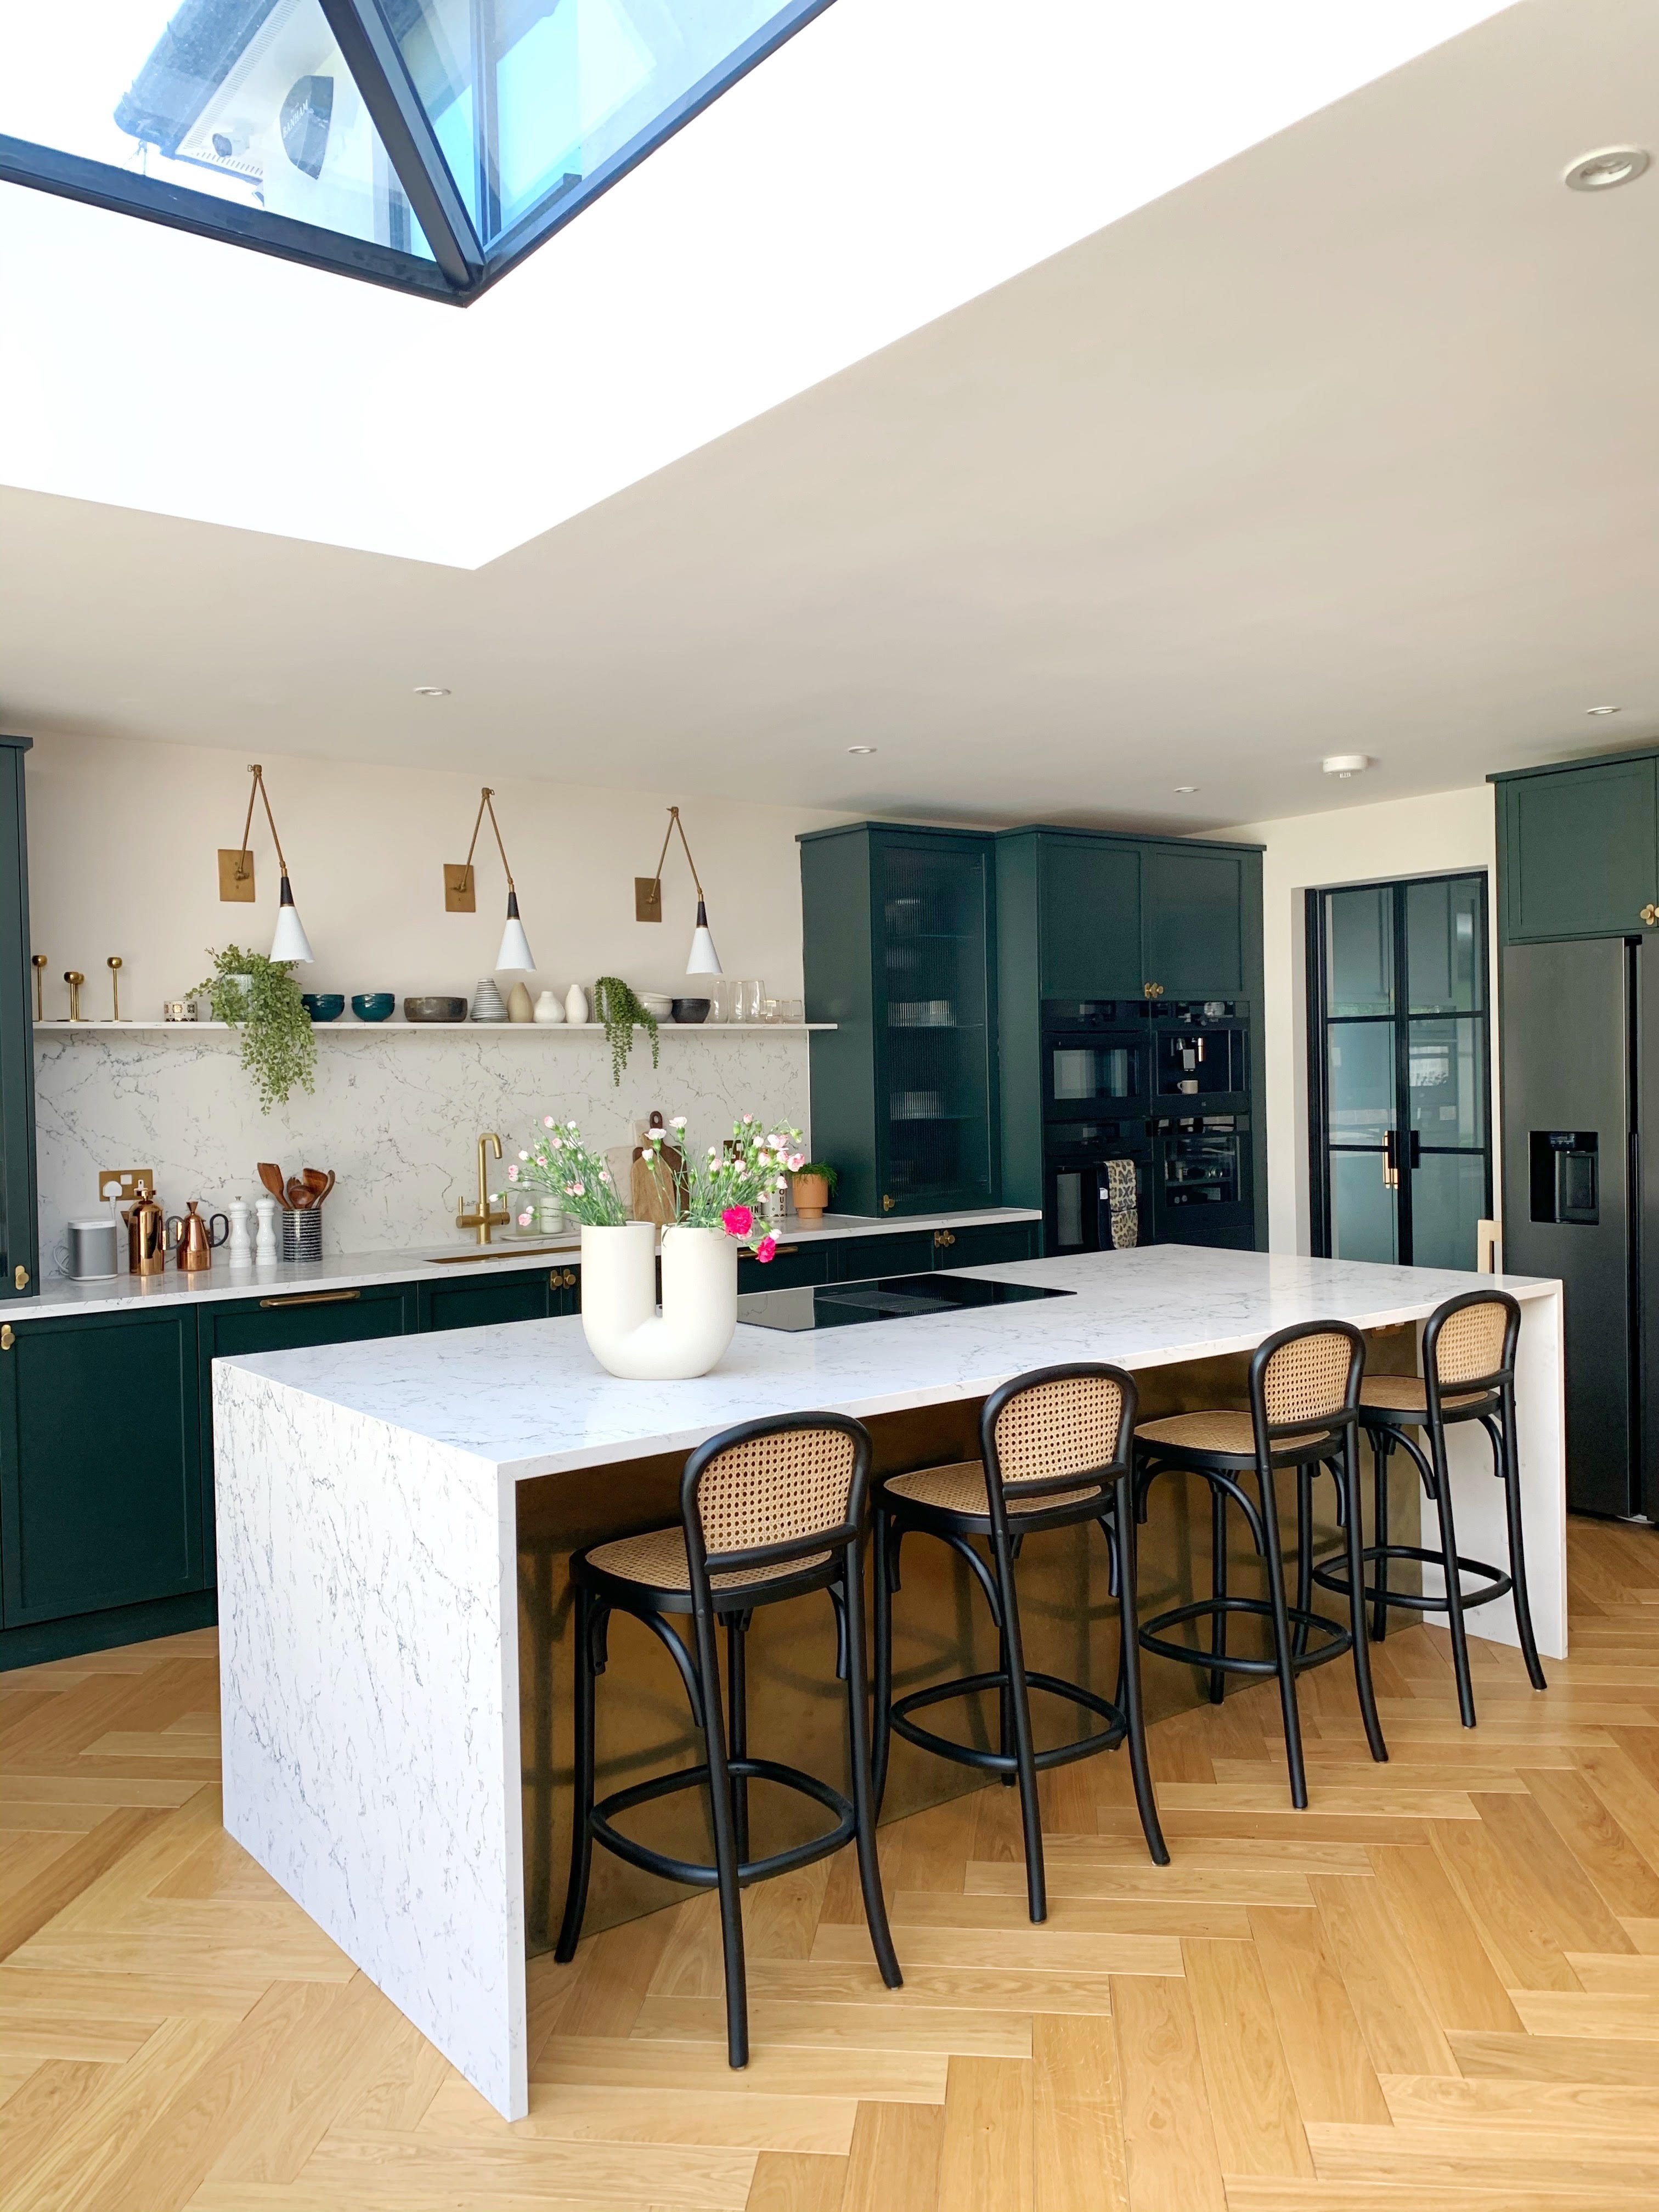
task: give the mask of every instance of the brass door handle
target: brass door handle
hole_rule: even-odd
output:
[[[897,1201],[892,1195],[884,1194],[882,1200],[883,1212],[890,1212],[895,1209]]]
[[[1164,987],[1160,983],[1149,981],[1143,985],[1143,996],[1150,1000],[1164,996]]]
[[[15,1333],[9,1324],[0,1325],[0,1351],[9,1351],[14,1348],[15,1340]]]
[[[576,1286],[579,1278],[575,1271],[568,1268],[560,1269],[550,1270],[549,1285],[550,1288],[569,1288]]]
[[[1639,918],[1644,926],[1650,927],[1659,925],[1659,905],[1650,903],[1640,909]]]
[[[933,1240],[935,1248],[943,1249],[953,1247],[956,1241],[954,1234],[947,1230],[941,1229],[935,1231]]]
[[[261,1310],[276,1309],[358,1301],[362,1294],[359,1289],[353,1288],[264,1297],[259,1302]]]
[[[28,1288],[31,1279],[30,1271],[27,1266],[20,1264],[14,1269],[14,1279],[15,1287],[20,1291]]]

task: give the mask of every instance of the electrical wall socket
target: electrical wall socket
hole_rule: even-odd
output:
[[[150,1169],[132,1170],[100,1171],[98,1180],[99,1195],[100,1201],[113,1198],[121,1202],[132,1203],[142,1198],[154,1198],[155,1176]]]

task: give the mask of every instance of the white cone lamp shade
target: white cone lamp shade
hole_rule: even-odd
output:
[[[697,906],[696,921],[685,973],[689,975],[708,975],[719,976],[724,973],[708,923],[705,902],[700,896]]]
[[[516,890],[508,891],[507,916],[495,963],[496,970],[519,970],[532,972],[536,965],[520,915]]]
[[[274,962],[311,963],[314,957],[293,898],[289,876],[284,871],[281,877],[278,915],[270,957]]]

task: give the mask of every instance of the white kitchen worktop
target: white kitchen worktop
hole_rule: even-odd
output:
[[[1248,1349],[1285,1324],[1332,1316],[1370,1328],[1423,1320],[1442,1299],[1493,1279],[1426,1270],[1169,1247],[963,1271],[1066,1288],[1077,1296],[793,1335],[743,1325],[714,1373],[696,1381],[620,1382],[598,1370],[577,1319],[523,1323],[216,1361],[214,1381],[225,1826],[501,2113],[516,2119],[528,2110],[516,1484],[547,1473],[604,1486],[584,1471],[641,1455],[681,1451],[747,1418],[818,1407],[866,1415],[980,1397],[1012,1374],[1059,1361],[1095,1358],[1142,1369]],[[1565,1654],[1565,1506],[1559,1285],[1498,1277],[1524,1305],[1516,1382],[1523,1517],[1538,1643],[1547,1658]],[[1450,1468],[1462,1554],[1492,1561],[1505,1557],[1502,1494],[1477,1426],[1455,1431]],[[1503,1601],[1470,1613],[1470,1632],[1513,1641],[1512,1612]]]
[[[4,1317],[15,1324],[47,1316],[120,1310],[142,1304],[285,1296],[317,1291],[374,1287],[411,1280],[467,1280],[576,1259],[580,1252],[580,1232],[575,1231],[554,1236],[504,1237],[473,1260],[462,1256],[470,1249],[463,1244],[329,1256],[314,1264],[278,1263],[261,1267],[231,1268],[220,1254],[210,1270],[185,1275],[172,1268],[145,1279],[125,1274],[101,1281],[49,1280],[36,1298],[4,1303]],[[1036,1209],[1001,1208],[871,1218],[832,1213],[817,1225],[788,1220],[776,1231],[781,1247],[866,1236],[1041,1221]]]

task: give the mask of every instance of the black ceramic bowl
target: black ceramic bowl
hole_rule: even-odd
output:
[[[672,1010],[673,1020],[678,1024],[699,1024],[706,1021],[710,1010],[711,1001],[706,998],[684,998],[673,1000]]]
[[[314,1024],[331,1022],[339,1018],[343,1011],[345,1002],[343,994],[334,993],[323,994],[301,994],[301,1003]]]
[[[390,992],[381,991],[354,994],[351,1002],[354,1013],[359,1020],[370,1023],[382,1022],[390,1017],[396,1005],[395,995]]]
[[[428,996],[407,997],[404,1002],[404,1016],[411,1023],[459,1023],[466,1020],[469,1003],[465,997]]]

